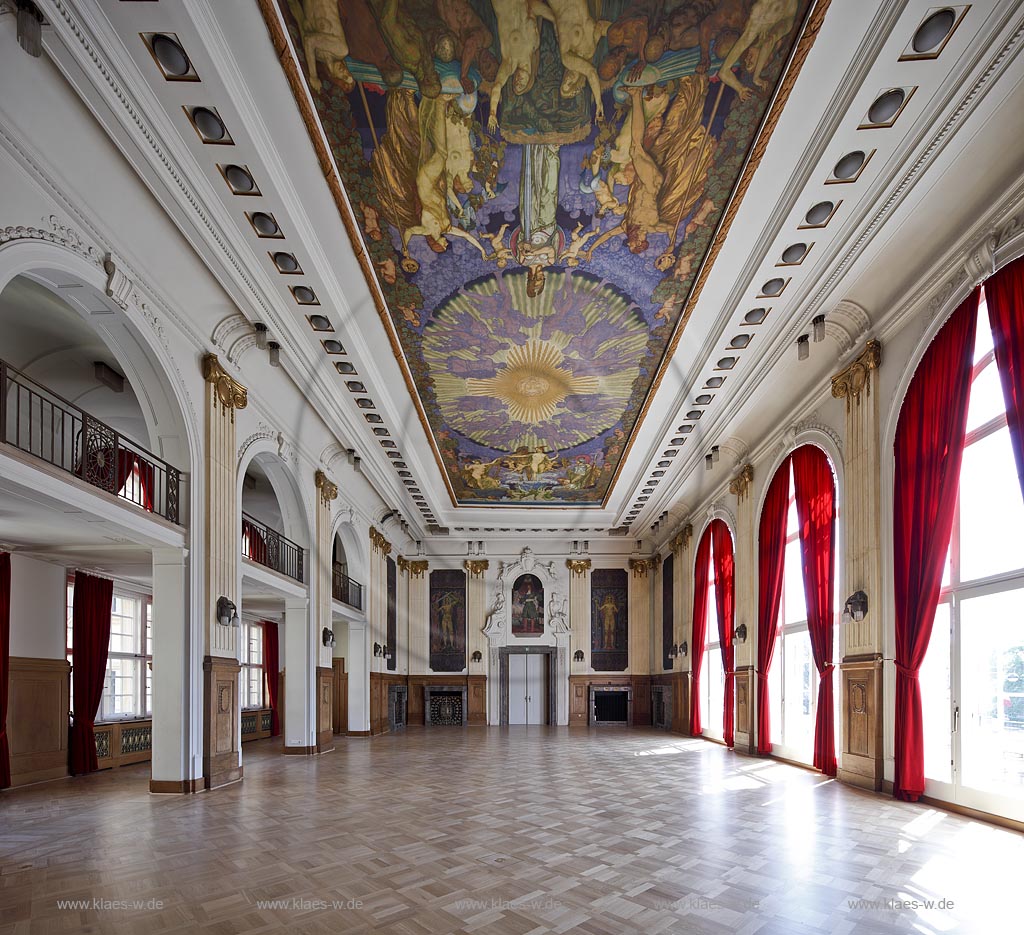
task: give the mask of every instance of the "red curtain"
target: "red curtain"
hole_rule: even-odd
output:
[[[242,526],[244,554],[253,561],[266,565],[268,560],[266,540],[263,531],[243,518]]]
[[[902,406],[895,439],[894,532],[895,653],[896,676],[894,796],[915,802],[924,790],[921,696],[918,675],[929,643],[957,499],[971,381],[979,292],[976,287],[936,336],[918,366]]]
[[[827,457],[822,450],[812,445],[803,445],[792,453],[795,496],[798,515],[806,609],[812,654],[819,676],[819,684],[816,715],[813,766],[829,776],[836,775],[833,693],[833,644],[836,492],[832,469]]]
[[[143,507],[149,512],[153,511],[154,466],[142,457],[121,447],[117,452],[117,479],[116,492],[119,494],[137,465],[139,474],[139,490],[134,492],[134,496],[127,498]]]
[[[734,747],[735,648],[733,641],[735,597],[734,576],[734,555],[731,535],[727,525],[719,518],[709,524],[712,535],[716,586],[715,593],[722,661],[725,681],[724,690],[723,729],[724,740],[727,746]]]
[[[70,737],[70,768],[73,775],[94,771],[98,768],[94,732],[94,721],[102,698],[108,656],[113,590],[113,582],[76,571],[74,586],[73,621],[73,721]]]
[[[691,665],[690,710],[690,734],[698,737],[702,732],[700,705],[700,679],[706,636],[707,613],[711,546],[711,534],[709,528],[703,534],[696,552],[692,635],[690,651]]]
[[[265,621],[262,624],[264,641],[263,650],[264,670],[267,687],[267,692],[271,713],[271,737],[280,735],[279,702],[279,657],[278,626],[275,622]]]
[[[760,520],[758,563],[759,569],[757,669],[758,687],[757,703],[758,715],[757,749],[760,754],[771,754],[770,712],[768,676],[775,649],[783,584],[787,518],[790,493],[790,475],[791,461],[788,456],[781,464],[769,485]]]
[[[9,666],[10,606],[11,566],[10,553],[0,552],[0,789],[9,787],[11,783],[9,744],[7,734],[7,721]]]
[[[1009,431],[1020,484],[1024,493],[1024,256],[994,274],[984,285],[990,323],[994,341],[995,358],[1001,381],[1007,414]]]

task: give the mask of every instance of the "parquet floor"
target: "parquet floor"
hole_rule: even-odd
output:
[[[736,755],[718,745],[648,730],[486,729],[412,729],[393,736],[342,741],[337,751],[319,758],[283,757],[271,740],[245,745],[245,782],[217,792],[185,797],[148,795],[148,764],[4,793],[0,798],[0,930],[18,933],[113,933],[117,935],[385,932],[407,935],[563,933],[732,933],[768,935],[916,932],[1020,932],[1024,836],[930,808],[863,793],[798,768]],[[85,900],[89,908],[69,907],[64,900]],[[916,900],[918,908],[892,903]]]

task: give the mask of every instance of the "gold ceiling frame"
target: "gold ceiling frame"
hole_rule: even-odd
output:
[[[524,509],[524,504],[460,503],[455,494],[407,360],[342,182],[322,125],[300,67],[276,0],[257,0],[260,10],[304,123],[323,175],[337,207],[382,324],[440,472],[453,508]],[[705,256],[633,426],[600,506],[528,504],[532,509],[555,510],[606,509],[655,394],[660,387],[679,342],[761,160],[798,76],[820,30],[832,0],[812,0],[790,59],[718,225],[713,241]]]

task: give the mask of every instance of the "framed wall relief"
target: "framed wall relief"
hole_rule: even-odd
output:
[[[429,649],[431,670],[435,672],[462,672],[466,667],[466,573],[462,570],[437,570],[430,573],[430,634]]]
[[[595,671],[624,671],[628,666],[628,575],[625,569],[595,569],[591,576],[591,645],[592,667]]]
[[[387,669],[394,672],[397,668],[397,569],[396,562],[391,557],[387,557],[387,592],[386,625],[386,640],[387,646],[390,651],[390,656],[387,660]]]
[[[672,669],[674,659],[668,655],[673,644],[674,622],[673,610],[674,606],[674,558],[671,553],[663,562],[662,569],[662,662],[664,671]]]
[[[512,590],[512,615],[511,632],[514,637],[532,637],[544,635],[544,588],[539,578],[532,574],[523,574],[515,580]]]

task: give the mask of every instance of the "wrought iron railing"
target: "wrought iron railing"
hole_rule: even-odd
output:
[[[241,549],[244,556],[257,563],[294,579],[300,582],[304,582],[304,550],[285,536],[243,512]]]
[[[340,563],[334,562],[332,572],[332,592],[333,598],[360,610],[363,606],[362,585],[349,577],[345,570],[346,566]]]
[[[79,407],[53,392],[4,361],[0,360],[0,440],[75,476],[94,486],[179,525],[181,472]]]

